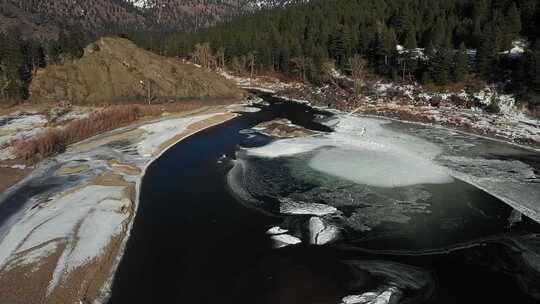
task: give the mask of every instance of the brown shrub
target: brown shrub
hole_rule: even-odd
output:
[[[163,111],[162,107],[158,105],[120,105],[99,110],[92,113],[87,117],[73,121],[62,127],[55,127],[49,128],[29,139],[17,140],[12,143],[17,156],[26,160],[36,161],[64,151],[67,146],[90,137],[119,127],[135,121],[143,117],[153,117],[161,115]]]
[[[56,153],[64,151],[66,146],[63,129],[58,128],[50,128],[29,139],[22,140],[18,140],[13,143],[13,146],[18,157],[28,160],[40,159]]]

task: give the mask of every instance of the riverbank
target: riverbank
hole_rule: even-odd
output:
[[[291,101],[307,103],[316,107],[336,109],[341,111],[396,119],[401,121],[425,123],[435,126],[441,126],[473,134],[539,149],[540,145],[540,121],[528,115],[529,111],[521,109],[514,97],[500,93],[493,87],[475,87],[452,92],[442,91],[431,91],[419,85],[392,83],[386,83],[379,80],[366,81],[363,87],[363,93],[356,95],[352,89],[352,80],[343,75],[335,75],[334,84],[330,85],[317,86],[293,81],[285,82],[273,77],[263,76],[252,79],[245,77],[235,76],[224,73],[224,76],[246,89],[252,89],[270,93]]]
[[[236,114],[221,105],[204,107],[194,111],[164,117],[111,131],[70,146],[66,152],[42,162],[23,180],[0,195],[0,248],[0,303],[92,303],[106,298],[110,282],[122,254],[137,208],[140,183],[148,165],[171,146],[194,133],[233,118]]]

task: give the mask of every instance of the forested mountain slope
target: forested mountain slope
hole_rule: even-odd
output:
[[[540,90],[540,81],[538,73],[540,44],[537,40],[540,33],[540,0],[348,0],[322,1],[318,0],[305,5],[293,5],[285,9],[263,10],[253,15],[236,19],[229,23],[192,33],[178,33],[170,36],[160,49],[171,55],[187,56],[192,53],[195,43],[209,42],[214,50],[223,49],[228,62],[233,65],[244,62],[241,58],[255,57],[256,65],[259,69],[274,70],[315,82],[321,82],[334,65],[344,70],[350,69],[350,59],[357,54],[368,60],[371,68],[376,73],[387,77],[414,80],[442,85],[463,80],[465,75],[471,72],[488,81],[512,81],[515,90]],[[521,46],[509,53],[514,46],[519,40]]]
[[[34,33],[34,37],[46,36],[50,30],[56,34],[59,29],[69,27],[74,25],[82,27],[85,31],[93,33],[109,33],[130,32],[138,30],[166,31],[177,30],[192,30],[213,25],[220,22],[229,20],[233,17],[251,12],[263,8],[279,6],[298,2],[302,0],[88,0],[82,1],[60,0],[1,0],[0,5],[0,20],[7,21],[0,23],[0,30],[4,30],[11,25],[17,25],[25,29],[31,27]],[[6,22],[10,19],[16,19],[21,22]],[[40,26],[47,27],[47,30],[40,28]]]

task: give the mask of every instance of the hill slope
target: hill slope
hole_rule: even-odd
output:
[[[165,100],[191,98],[238,98],[243,96],[243,92],[237,88],[235,84],[212,72],[194,65],[185,63],[178,59],[163,57],[141,49],[128,40],[119,38],[103,38],[85,48],[85,53],[82,58],[63,65],[52,65],[38,72],[30,87],[30,98],[35,101],[65,101],[75,104],[88,104],[106,102],[146,101]]]
[[[62,28],[67,28],[74,25],[79,25],[87,31],[94,33],[116,33],[135,30],[191,30],[212,25],[239,15],[252,12],[259,9],[271,7],[281,6],[306,0],[87,0],[83,1],[61,0],[1,0],[0,8],[0,32],[10,26],[23,26],[26,32],[31,32],[35,38],[49,35],[51,31],[55,33]]]

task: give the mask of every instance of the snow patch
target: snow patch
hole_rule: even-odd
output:
[[[50,255],[51,248],[43,245],[55,241],[65,242],[69,249],[64,251],[55,269],[52,281],[49,286],[49,292],[56,287],[65,273],[83,265],[101,254],[112,237],[120,232],[123,221],[127,218],[127,214],[121,213],[122,208],[129,203],[122,199],[125,188],[117,186],[100,186],[94,185],[85,187],[75,192],[55,197],[44,205],[35,207],[27,211],[19,222],[11,228],[2,241],[3,249],[0,253],[0,267],[10,262],[9,257],[13,255],[20,259],[28,254],[30,261]]]
[[[138,128],[145,131],[148,133],[143,140],[140,141],[137,145],[138,150],[141,155],[150,156],[159,151],[159,147],[164,143],[178,135],[186,131],[189,126],[193,124],[210,118],[217,114],[207,114],[201,115],[160,121],[142,126]]]

